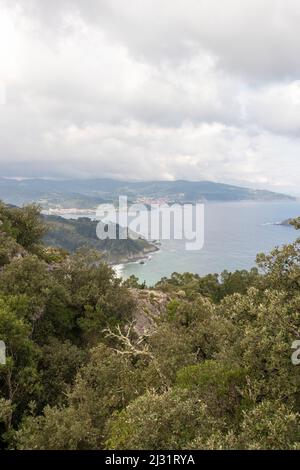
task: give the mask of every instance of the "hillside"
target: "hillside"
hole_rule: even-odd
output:
[[[102,252],[106,261],[113,264],[123,263],[129,261],[133,261],[144,257],[157,249],[154,245],[141,238],[136,240],[131,239],[119,240],[100,240],[96,234],[97,221],[93,221],[88,218],[70,219],[65,219],[59,216],[55,216],[43,215],[48,230],[43,239],[44,243],[49,246],[61,248],[73,253],[80,248],[86,247],[98,250]]]

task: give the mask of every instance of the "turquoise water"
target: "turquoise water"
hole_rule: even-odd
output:
[[[219,273],[225,269],[230,270],[249,268],[255,265],[255,260],[257,252],[269,252],[273,247],[294,241],[297,237],[297,232],[291,227],[281,226],[275,224],[288,218],[300,216],[300,202],[279,202],[265,203],[242,202],[238,203],[213,203],[205,205],[205,240],[203,249],[199,251],[186,251],[184,240],[178,240],[162,241],[160,251],[151,255],[150,259],[146,260],[145,264],[131,263],[118,267],[118,271],[122,277],[127,278],[133,274],[138,277],[140,281],[146,281],[147,285],[152,285],[164,276],[169,276],[174,272],[193,272],[203,275],[214,272]]]

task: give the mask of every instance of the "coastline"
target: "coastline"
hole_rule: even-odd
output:
[[[160,251],[160,247],[154,244],[150,244],[150,245],[149,249],[145,249],[142,251],[132,255],[128,257],[124,257],[123,259],[118,260],[118,262],[114,261],[111,261],[107,263],[111,266],[121,265],[124,265],[132,263],[136,263],[145,260],[149,259],[149,255],[156,253]]]
[[[152,245],[151,249],[150,249],[146,251],[142,254],[137,254],[129,258],[124,259],[117,263],[113,262],[108,263],[114,270],[118,277],[122,277],[122,271],[126,265],[133,264],[137,264],[141,262],[141,261],[145,261],[145,263],[151,258],[151,254],[159,253],[161,251],[160,246],[154,245]]]
[[[129,246],[119,253],[118,254],[118,249],[113,250],[99,249],[103,254],[103,260],[110,266],[126,265],[125,264],[140,262],[144,260],[146,261],[150,255],[160,250],[160,240],[153,240],[149,241],[141,237],[140,238],[145,242],[135,246]],[[77,207],[73,209],[61,210],[43,211],[43,215],[47,217],[50,215],[66,221],[73,222],[80,220],[81,218],[85,218],[89,219],[91,223],[97,222],[95,212],[93,209],[80,211]]]

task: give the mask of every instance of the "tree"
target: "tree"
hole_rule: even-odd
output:
[[[255,407],[243,414],[243,419],[239,428],[235,433],[232,431],[223,432],[219,430],[211,434],[208,439],[204,438],[201,434],[189,444],[189,449],[224,450],[232,449],[241,450],[276,450],[280,449],[293,450],[300,450],[300,437],[299,414],[294,412],[292,408],[278,401],[271,401],[265,400]]]
[[[114,412],[122,410],[129,402],[145,391],[142,378],[142,371],[139,366],[132,364],[129,358],[119,355],[102,344],[90,351],[90,359],[78,372],[72,389],[67,393],[65,405],[52,407],[46,406],[42,415],[25,418],[15,437],[17,448],[22,449],[101,449],[104,445],[104,431],[107,420],[112,416]]]
[[[150,393],[141,396],[131,403],[121,412],[113,417],[109,422],[107,427],[108,439],[106,444],[108,448],[113,450],[132,449],[146,450],[179,449],[184,449],[197,433],[207,437],[212,433],[216,426],[221,425],[216,420],[210,417],[206,405],[202,402],[186,391],[178,391],[169,390],[162,394]]]
[[[41,218],[39,205],[31,204],[21,209],[16,207],[7,207],[1,203],[0,208],[0,218],[2,222],[2,228],[15,239],[18,244],[29,250],[32,250],[41,243],[41,239],[46,232],[46,228]]]
[[[39,356],[39,349],[30,338],[31,329],[30,325],[16,315],[6,304],[4,300],[0,298],[0,338],[5,342],[6,348],[6,364],[0,366],[0,389],[1,397],[12,405],[7,412],[5,420],[6,431],[9,431],[14,422],[14,417],[13,412],[16,413],[16,420],[23,413],[29,401],[40,395],[41,389],[40,378],[37,367]]]

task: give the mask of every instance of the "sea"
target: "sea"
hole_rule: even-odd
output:
[[[145,281],[148,286],[152,286],[163,277],[169,277],[174,272],[182,273],[189,272],[205,275],[209,273],[220,273],[224,270],[233,271],[243,269],[248,269],[255,266],[256,255],[261,252],[267,253],[275,247],[293,242],[300,234],[292,227],[280,224],[284,220],[300,216],[300,201],[290,202],[245,202],[234,202],[206,203],[204,209],[204,243],[202,249],[194,251],[186,251],[186,240],[159,240],[159,250],[138,261],[115,266],[114,268],[118,276],[126,279],[132,275],[136,276],[141,283]],[[65,217],[78,217],[78,214],[64,214]],[[90,212],[86,216],[93,218]],[[80,213],[81,217],[86,215]]]

